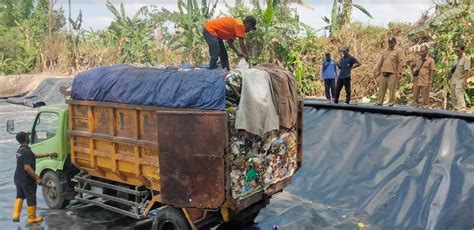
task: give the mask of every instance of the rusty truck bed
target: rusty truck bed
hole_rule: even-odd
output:
[[[235,211],[244,209],[268,196],[283,189],[291,178],[285,180],[275,184],[268,189],[266,194],[261,192],[239,201],[233,200],[230,194],[230,166],[226,158],[225,150],[228,143],[228,119],[226,111],[214,111],[187,109],[174,109],[158,107],[102,102],[69,100],[69,132],[72,163],[92,176],[138,187],[145,187],[155,192],[154,201],[182,208],[215,209],[224,207]],[[302,161],[301,157],[302,103],[300,103],[298,122],[298,162]]]

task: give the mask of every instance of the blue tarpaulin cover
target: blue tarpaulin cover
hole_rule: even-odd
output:
[[[71,97],[75,100],[85,100],[159,106],[179,108],[190,108],[212,110],[225,110],[225,99],[226,95],[225,86],[225,72],[221,70],[197,69],[192,69],[184,71],[165,69],[147,68],[143,68],[126,65],[116,65],[112,66],[95,68],[77,75],[73,81]]]

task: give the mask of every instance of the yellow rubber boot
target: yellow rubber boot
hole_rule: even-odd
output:
[[[44,219],[40,216],[36,216],[36,206],[28,206],[28,223],[38,223],[42,221]]]
[[[23,199],[17,198],[15,202],[14,208],[12,216],[12,221],[15,222],[20,222],[20,216],[23,203]]]

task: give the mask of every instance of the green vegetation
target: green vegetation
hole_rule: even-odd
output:
[[[52,57],[54,51],[48,47],[56,45],[56,36],[52,36],[61,29],[65,24],[65,19],[61,10],[53,10],[48,0],[40,0],[36,1],[30,0],[1,0],[0,5],[0,43],[0,72],[5,74],[30,72],[36,68],[42,71],[47,70],[52,66],[56,64],[57,60]]]
[[[473,6],[466,0],[467,4],[459,4],[459,3],[440,5],[434,15],[421,21],[419,26],[416,27],[408,33],[411,39],[418,42],[434,42],[430,49],[431,53],[437,64],[437,73],[434,79],[434,87],[436,91],[442,94],[442,100],[443,108],[447,108],[448,95],[450,88],[450,66],[455,63],[457,58],[454,52],[454,46],[458,44],[464,44],[467,48],[467,52],[472,51],[474,43],[474,13]],[[474,83],[471,78],[466,93],[466,98],[470,105],[473,100]]]
[[[56,6],[54,0],[0,0],[0,74],[16,74],[42,72],[76,73],[97,66],[119,63],[137,63],[146,65],[191,63],[196,64],[208,63],[207,45],[201,35],[203,24],[209,19],[223,15],[215,9],[219,0],[178,0],[178,11],[174,12],[153,6],[144,7],[135,12],[133,17],[127,17],[123,4],[106,3],[107,8],[114,17],[113,21],[106,29],[95,31],[82,29],[82,13],[75,19],[67,17],[68,27],[63,10]],[[291,70],[296,75],[300,96],[322,96],[323,87],[319,74],[324,52],[331,52],[334,59],[340,58],[339,47],[350,46],[351,52],[363,65],[354,71],[353,86],[353,94],[356,100],[367,102],[376,99],[377,83],[371,75],[377,56],[386,45],[386,39],[390,36],[396,36],[399,40],[399,45],[406,50],[408,64],[417,54],[408,51],[410,47],[426,43],[430,44],[430,52],[438,65],[431,97],[437,102],[433,106],[446,108],[449,95],[449,69],[455,60],[453,45],[461,43],[465,44],[469,54],[473,48],[474,10],[469,0],[462,3],[443,3],[438,5],[433,15],[424,14],[416,25],[391,23],[388,28],[369,26],[351,22],[352,9],[356,8],[368,16],[372,17],[368,11],[351,0],[334,0],[331,18],[323,17],[327,25],[323,30],[330,30],[330,37],[317,36],[317,30],[300,22],[297,12],[290,3],[294,2],[305,5],[303,1],[266,0],[264,5],[262,1],[254,0],[251,6],[241,4],[238,0],[235,5],[226,5],[228,14],[235,17],[242,18],[247,15],[254,15],[258,22],[258,30],[249,34],[247,38],[252,64],[266,62],[277,63]],[[398,101],[403,103],[410,101],[412,82],[408,67],[404,73],[405,79],[401,84]],[[466,96],[472,102],[474,93],[474,82],[470,81]],[[231,57],[235,63],[237,57],[231,52]]]

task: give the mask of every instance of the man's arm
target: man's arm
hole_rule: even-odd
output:
[[[230,48],[236,53],[238,57],[243,57],[243,54],[236,48],[234,44],[234,40],[228,40],[227,42]]]
[[[402,77],[401,74],[403,72],[404,62],[404,54],[402,50],[399,50],[398,55],[398,59],[399,63],[398,66],[398,70],[397,68],[398,72],[396,74],[398,75],[399,79]]]
[[[463,65],[458,67],[459,68],[463,68],[460,70],[464,72],[463,73],[462,75],[464,80],[463,82],[463,86],[466,87],[467,87],[467,80],[469,79],[470,75],[471,60],[469,56],[467,59],[467,61],[465,57],[464,56],[464,61]]]
[[[324,80],[324,61],[323,64],[321,66],[321,75],[320,73],[321,80]]]
[[[436,66],[433,59],[431,59],[431,62],[429,74],[429,86],[433,85],[432,84],[433,77],[436,67]]]
[[[37,175],[33,169],[30,164],[24,164],[24,169],[28,174],[34,178],[35,178],[36,183],[39,184],[41,182],[41,178]]]
[[[380,70],[382,66],[383,62],[383,57],[384,53],[382,51],[382,53],[379,57],[377,63],[374,68],[373,73],[374,77],[378,77],[380,74]]]
[[[463,74],[464,78],[464,82],[463,83],[464,87],[467,87],[468,83],[467,81],[468,81],[470,75],[469,73],[469,69],[465,69],[464,72],[464,76]]]
[[[246,60],[248,61],[249,57],[249,56],[246,45],[245,46],[245,42],[243,38],[239,38],[239,43],[241,50],[241,52]]]
[[[354,58],[354,63],[352,67],[352,69],[354,69],[360,66],[361,66],[361,64],[358,60]]]

